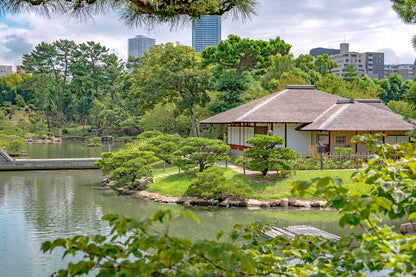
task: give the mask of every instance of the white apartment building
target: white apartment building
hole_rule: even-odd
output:
[[[12,72],[12,66],[10,65],[0,65],[0,77],[5,76],[7,76],[11,74]]]

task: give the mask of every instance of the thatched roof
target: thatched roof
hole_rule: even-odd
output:
[[[375,102],[369,103],[364,103],[352,100],[353,101],[340,101],[335,104],[312,123],[299,129],[303,131],[321,131],[325,130],[332,131],[401,131],[407,131],[412,130],[415,126],[404,120],[402,116],[393,112],[386,106],[380,102],[377,106]]]
[[[312,122],[324,111],[331,107],[338,99],[342,99],[341,97],[316,90],[314,86],[291,86],[287,85],[286,89],[255,100],[201,121],[202,124],[216,124],[239,123],[308,123]]]
[[[414,125],[404,120],[401,115],[396,114],[392,111],[378,99],[347,99],[317,90],[314,86],[287,85],[286,89],[255,100],[201,121],[202,124],[220,124],[243,123],[302,123],[306,125],[299,130],[306,131],[318,130],[357,131],[406,131],[414,129]]]

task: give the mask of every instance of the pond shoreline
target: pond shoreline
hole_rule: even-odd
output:
[[[182,196],[165,196],[158,192],[152,192],[145,189],[146,183],[138,188],[126,189],[128,188],[110,188],[118,182],[115,181],[103,180],[102,185],[102,189],[116,192],[120,195],[127,195],[144,199],[159,203],[192,207],[224,207],[228,208],[233,207],[260,208],[288,207],[305,208],[317,208],[321,209],[326,207],[327,200],[311,199],[292,199],[287,198],[275,199],[260,199],[248,198],[244,199],[232,198],[227,198],[221,201],[214,199],[200,197]]]

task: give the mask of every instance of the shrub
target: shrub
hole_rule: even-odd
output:
[[[0,148],[4,149],[8,154],[13,155],[18,155],[23,153],[25,149],[24,139],[21,137],[14,135],[1,135],[0,138]]]
[[[230,149],[230,147],[220,140],[214,139],[206,139],[199,137],[189,137],[181,143],[180,150],[178,150],[179,154],[184,158],[176,160],[174,164],[181,168],[187,169],[191,168],[195,166],[199,166],[199,171],[202,172],[211,164],[224,160],[228,160],[230,158],[226,154]]]
[[[152,167],[149,165],[157,160],[153,153],[149,151],[125,150],[121,150],[117,152],[107,152],[101,154],[102,159],[98,160],[95,164],[103,170],[103,174],[110,173],[109,178],[111,180],[117,180],[118,182],[116,186],[122,186],[130,184],[134,185],[135,180],[144,177],[148,177],[152,175]]]
[[[217,167],[212,167],[207,169],[203,172],[197,173],[197,177],[196,181],[189,186],[185,194],[191,196],[196,196],[205,197],[213,199],[222,200],[226,198],[246,198],[250,196],[253,192],[252,188],[248,185],[244,183],[240,182],[234,182],[229,180],[225,177],[223,172]]]
[[[101,137],[93,137],[88,139],[90,143],[89,145],[93,146],[97,145],[101,145],[102,140]]]
[[[64,128],[62,130],[62,134],[68,134],[69,133],[68,129]]]
[[[59,271],[59,276],[72,276],[85,274],[95,269],[99,276],[367,276],[366,274],[376,276],[415,276],[416,268],[416,235],[402,235],[386,225],[378,226],[377,221],[384,217],[389,219],[413,222],[416,215],[416,160],[415,145],[411,143],[397,144],[382,144],[376,136],[358,136],[353,139],[355,143],[366,142],[370,151],[374,152],[362,166],[364,170],[355,172],[351,178],[358,183],[372,186],[370,192],[362,195],[348,189],[341,180],[328,177],[315,178],[311,181],[298,181],[292,184],[292,192],[301,197],[308,195],[318,198],[324,198],[340,215],[339,226],[358,227],[354,233],[342,236],[339,241],[326,240],[321,237],[298,235],[292,241],[285,235],[270,239],[266,239],[260,235],[268,228],[255,223],[246,226],[236,225],[228,238],[222,238],[224,232],[218,231],[216,240],[206,239],[193,242],[188,239],[175,237],[170,234],[168,225],[154,226],[158,223],[170,223],[173,217],[171,211],[159,211],[146,220],[114,215],[106,215],[103,219],[108,221],[111,230],[108,236],[97,235],[93,236],[76,235],[71,239],[60,238],[42,243],[42,249],[45,253],[60,247],[64,257],[69,254],[83,256],[81,261],[69,264],[65,269]],[[186,210],[179,217],[187,216],[199,222],[195,215]]]
[[[292,159],[296,157],[297,153],[291,149],[286,147],[277,147],[275,146],[284,144],[284,139],[276,135],[271,136],[269,135],[255,135],[255,137],[249,138],[246,142],[254,147],[245,150],[245,154],[248,159],[248,165],[255,170],[261,171],[263,175],[266,175],[269,170],[275,170],[279,171],[284,170],[289,170],[290,168],[289,163],[288,165],[287,160]]]

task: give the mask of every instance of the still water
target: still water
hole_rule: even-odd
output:
[[[33,159],[60,158],[81,158],[100,157],[101,152],[109,152],[118,150],[125,143],[104,143],[102,147],[87,147],[87,143],[83,142],[67,142],[63,143],[48,143],[40,144],[36,143],[26,144],[26,152],[27,156]]]
[[[136,217],[145,217],[153,215],[158,209],[171,209],[175,215],[187,209],[191,209],[201,220],[201,224],[196,223],[189,219],[183,219],[174,223],[170,229],[173,235],[190,238],[194,240],[206,238],[214,239],[218,229],[230,231],[235,224],[246,224],[254,221],[265,222],[275,222],[281,226],[296,225],[300,224],[311,225],[324,230],[338,234],[342,234],[349,231],[338,228],[337,215],[331,211],[326,211],[290,209],[273,209],[251,210],[244,208],[228,209],[224,208],[206,209],[199,209],[159,204],[127,196],[121,196],[101,190],[100,183],[103,178],[101,171],[97,170],[89,170],[77,171],[38,171],[0,172],[0,277],[7,276],[15,277],[24,276],[47,276],[65,266],[72,258],[61,259],[62,252],[44,253],[40,250],[42,242],[60,237],[71,237],[78,234],[105,234],[109,232],[107,224],[99,219],[104,215],[110,213]],[[88,149],[77,144],[70,145],[53,146],[56,151],[48,149],[48,157],[53,157],[61,149],[76,149],[76,157],[82,157]],[[29,147],[27,153],[42,153],[47,150],[33,149]],[[66,157],[74,152],[63,150]],[[40,149],[46,145],[38,145]]]

